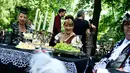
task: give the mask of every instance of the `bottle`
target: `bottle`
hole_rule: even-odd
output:
[[[10,44],[11,42],[12,33],[12,29],[10,28],[9,28],[5,30],[5,35],[4,40],[4,44]]]

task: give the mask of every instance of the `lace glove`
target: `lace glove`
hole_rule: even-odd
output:
[[[104,62],[100,62],[98,63],[94,66],[94,70],[96,70],[100,68],[101,68],[105,69],[107,64]]]
[[[96,70],[100,68],[105,69],[107,65],[110,61],[109,59],[105,58],[103,59],[94,66],[94,70]]]

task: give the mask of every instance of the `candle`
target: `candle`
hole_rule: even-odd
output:
[[[46,12],[43,25],[43,30],[45,30],[47,17],[48,15],[48,11],[46,11]]]
[[[36,30],[37,19],[39,10],[38,8],[36,11],[34,23],[34,30]]]
[[[43,15],[40,13],[40,19],[38,25],[38,29],[36,30],[40,31],[40,28],[42,20]]]
[[[54,13],[53,11],[50,23],[47,31],[51,33],[53,33],[54,20]]]

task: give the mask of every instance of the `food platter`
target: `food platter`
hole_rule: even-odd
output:
[[[61,42],[59,43],[58,43],[54,46],[55,50],[55,52],[67,54],[74,55],[80,54],[80,49],[78,49],[74,47],[70,44],[65,43]]]
[[[14,47],[17,48],[27,50],[35,50],[35,47],[33,45],[26,43],[20,42],[19,44]]]
[[[71,51],[67,50],[55,49],[54,53],[55,52],[56,53],[63,54],[74,55],[76,56],[81,55],[85,55],[81,52]]]

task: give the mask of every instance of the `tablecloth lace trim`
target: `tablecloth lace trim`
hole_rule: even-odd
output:
[[[1,63],[6,64],[11,63],[16,66],[19,67],[25,67],[29,65],[29,60],[31,59],[32,53],[20,51],[18,50],[9,49],[5,48],[0,48],[0,59]]]

